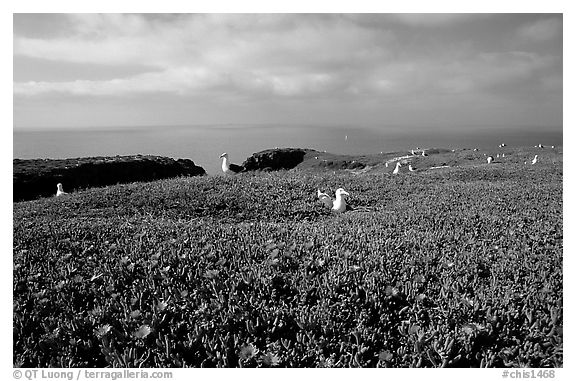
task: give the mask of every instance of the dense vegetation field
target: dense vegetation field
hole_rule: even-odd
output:
[[[516,152],[489,166],[482,157],[446,154],[453,167],[391,176],[381,167],[357,175],[349,171],[323,172],[299,170],[221,177],[183,178],[96,188],[61,197],[14,203],[14,304],[13,335],[14,365],[26,367],[230,367],[243,366],[318,367],[559,367],[563,366],[562,201],[562,156],[557,153],[542,154],[538,165],[523,165],[530,152]],[[349,192],[351,205],[371,207],[371,211],[331,214],[316,198],[316,188],[332,193],[341,186]]]

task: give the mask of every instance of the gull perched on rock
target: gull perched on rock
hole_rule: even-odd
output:
[[[60,196],[68,194],[68,193],[63,191],[63,188],[61,183],[58,183],[57,186],[57,190],[56,195],[57,197]]]
[[[243,167],[232,163],[229,163],[228,159],[228,155],[227,153],[223,153],[219,156],[223,159],[222,162],[222,171],[226,174],[235,174],[243,171],[244,169]]]
[[[538,155],[535,155],[535,156],[531,163],[533,165],[537,163],[537,161]]]
[[[343,212],[347,209],[347,205],[345,200],[343,196],[346,195],[350,195],[342,188],[338,188],[335,193],[336,197],[334,201],[328,194],[322,192],[318,189],[317,193],[318,197],[326,206],[331,208],[332,211],[337,212]]]
[[[490,163],[488,164],[493,163],[491,162],[495,159],[494,158],[493,156],[488,156],[487,159],[487,163]]]

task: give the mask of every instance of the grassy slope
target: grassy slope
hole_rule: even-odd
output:
[[[346,171],[324,173],[301,171],[242,175],[235,177],[185,178],[93,189],[62,197],[14,204],[14,358],[17,366],[245,366],[264,365],[295,366],[562,366],[562,157],[548,151],[537,166],[519,164],[532,154],[529,149],[508,157],[502,162],[487,166],[482,155],[466,160],[471,153],[449,154],[461,167],[390,176],[381,172],[393,169],[381,167],[359,176]],[[332,215],[315,198],[316,188],[333,191],[340,186],[351,192],[350,204],[374,207],[373,212]],[[436,156],[426,160],[445,160]]]

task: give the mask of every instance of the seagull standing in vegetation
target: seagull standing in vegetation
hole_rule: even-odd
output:
[[[535,156],[531,163],[533,165],[537,163],[537,161],[538,155],[535,155]]]
[[[332,208],[333,204],[333,202],[331,198],[328,194],[321,192],[318,188],[317,193],[318,198],[327,206],[327,207]]]
[[[235,174],[243,171],[244,169],[243,167],[232,163],[229,163],[228,158],[228,154],[226,153],[221,153],[223,154],[219,157],[223,159],[222,162],[222,171],[226,174]]]
[[[428,154],[426,154],[425,150],[422,150],[422,156],[428,156]]]
[[[328,194],[321,192],[318,188],[318,197],[326,206],[331,208],[332,211],[340,213],[345,211],[347,209],[347,205],[345,200],[343,196],[350,195],[342,188],[338,188],[335,193],[336,198],[333,201]]]
[[[413,168],[411,164],[409,164],[409,168],[408,168],[410,172],[413,172],[417,170]]]
[[[68,193],[63,191],[63,187],[61,183],[58,183],[57,186],[57,190],[56,195],[57,197],[68,194]]]
[[[398,174],[399,172],[399,170],[401,166],[400,162],[397,162],[396,165],[395,170],[394,168],[393,174]]]
[[[492,163],[492,162],[494,159],[494,157],[492,156],[488,156],[487,158],[487,162],[488,164]]]

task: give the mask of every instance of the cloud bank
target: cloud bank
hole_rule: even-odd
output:
[[[562,16],[518,17],[512,22],[500,22],[495,15],[423,14],[388,15],[290,14],[188,14],[166,15],[100,14],[68,14],[55,17],[54,26],[59,32],[45,37],[34,32],[33,26],[15,28],[14,43],[15,71],[14,94],[17,99],[60,97],[95,97],[117,99],[159,94],[204,99],[210,98],[213,102],[271,100],[333,100],[338,102],[383,99],[421,99],[447,95],[472,97],[491,96],[524,97],[527,91],[533,94],[562,94],[562,49],[551,50],[548,44],[561,39]],[[134,72],[108,78],[83,78],[79,69],[77,79],[63,81],[42,75],[42,63],[59,63],[113,73],[115,67],[139,67]],[[33,80],[18,72],[18,60],[34,62],[37,76]],[[465,28],[481,28],[484,32],[475,36]],[[27,26],[24,19],[17,24]],[[26,19],[26,15],[14,16]]]

